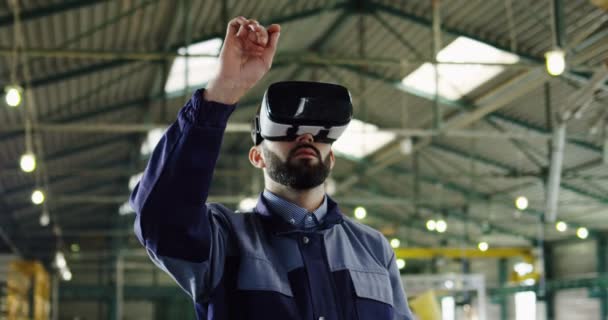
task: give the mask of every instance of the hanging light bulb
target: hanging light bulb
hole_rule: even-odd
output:
[[[45,199],[44,193],[40,190],[36,190],[32,193],[31,198],[32,202],[37,205],[39,205],[43,203]]]
[[[565,56],[565,52],[558,48],[545,52],[546,68],[548,73],[553,76],[557,76],[561,75],[564,71],[566,66]]]
[[[445,220],[441,219],[436,221],[436,231],[440,233],[444,233],[447,229],[447,223]]]
[[[489,248],[489,244],[487,242],[483,241],[481,242],[479,242],[478,247],[480,251],[484,252],[488,250]]]
[[[578,228],[576,233],[579,238],[582,239],[586,239],[588,237],[589,233],[587,228],[581,227],[579,228]]]
[[[515,204],[517,209],[521,210],[525,210],[528,206],[529,203],[527,198],[524,196],[520,196],[516,199]]]
[[[62,276],[63,280],[68,281],[70,281],[72,279],[72,275],[71,271],[67,270],[65,270],[62,272]]]
[[[50,222],[50,218],[49,214],[47,210],[44,210],[41,215],[39,221],[40,225],[44,227],[47,226]]]
[[[29,172],[27,173],[34,171],[36,167],[36,160],[34,154],[30,152],[26,152],[28,153],[23,154],[20,159],[20,166],[23,172]]]
[[[404,268],[406,265],[406,264],[405,260],[401,259],[397,259],[396,261],[398,269],[400,270]]]
[[[394,239],[391,239],[390,244],[392,248],[398,248],[400,245],[400,240],[396,238],[392,238]]]
[[[21,104],[22,100],[22,89],[18,86],[9,86],[5,87],[5,100],[8,106],[13,107],[17,107]]]
[[[65,257],[62,252],[56,252],[55,259],[55,265],[60,269],[62,269],[66,267],[67,265],[67,261],[66,263]]]
[[[565,222],[561,221],[558,221],[556,224],[556,230],[560,232],[565,232],[567,230],[568,226]]]
[[[367,214],[366,210],[364,207],[358,206],[360,207],[355,208],[354,212],[355,218],[361,220],[365,218]]]

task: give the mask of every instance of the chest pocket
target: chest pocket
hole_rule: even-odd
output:
[[[391,286],[388,274],[380,271],[360,271],[351,269],[349,271],[357,297],[362,298],[370,299],[392,305],[393,298]]]
[[[249,290],[272,291],[277,292],[290,297],[294,297],[290,287],[286,272],[279,272],[271,262],[264,258],[251,256],[242,256],[240,267],[238,272],[237,289],[240,290]]]

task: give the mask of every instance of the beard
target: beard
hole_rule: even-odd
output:
[[[313,145],[304,144],[296,147],[289,152],[286,161],[282,161],[277,154],[265,148],[263,150],[266,162],[267,172],[271,179],[283,185],[296,190],[304,190],[311,189],[320,185],[325,181],[331,171],[330,166],[330,160],[329,153],[323,161],[320,153]],[[314,165],[312,160],[308,158],[295,159],[295,154],[298,150],[303,148],[309,148],[315,151],[317,160]]]

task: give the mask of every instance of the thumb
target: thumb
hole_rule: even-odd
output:
[[[280,28],[279,30],[272,32],[270,36],[270,42],[269,40],[270,46],[268,46],[274,50],[276,50],[278,42],[278,40],[280,36]]]
[[[276,52],[280,35],[280,31],[278,31],[270,34],[270,38],[268,46],[264,53],[264,60],[268,61],[269,66],[273,65],[272,64],[272,61]]]

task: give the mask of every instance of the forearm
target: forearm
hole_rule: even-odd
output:
[[[131,196],[132,205],[138,215],[136,228],[139,238],[146,246],[160,254],[169,254],[175,256],[175,248],[182,247],[183,254],[176,254],[183,258],[195,258],[199,260],[200,256],[191,257],[187,249],[200,249],[199,254],[204,253],[209,243],[208,226],[209,221],[204,203],[208,195],[214,168],[217,160],[227,120],[235,107],[204,101],[202,91],[197,91],[193,97],[180,111],[177,121],[169,128],[155,149],[140,182]]]

